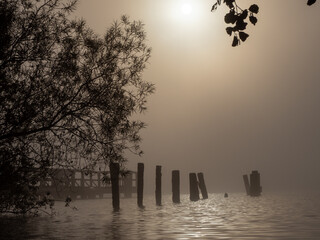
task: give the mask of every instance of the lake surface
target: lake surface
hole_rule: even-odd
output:
[[[145,209],[138,209],[135,198],[127,199],[121,199],[121,210],[113,213],[111,199],[78,200],[71,204],[79,209],[73,210],[64,206],[62,202],[56,202],[57,214],[52,217],[48,216],[32,217],[0,217],[0,239],[128,239],[244,239],[297,239],[302,240],[309,239],[320,240],[320,195],[276,194],[269,194],[265,193],[260,197],[249,197],[242,193],[230,194],[226,199],[222,194],[209,194],[209,199],[196,202],[190,202],[187,194],[181,196],[181,204],[172,204],[170,195],[163,196],[163,206],[159,207],[155,206],[155,200],[153,195],[145,196],[144,201]]]

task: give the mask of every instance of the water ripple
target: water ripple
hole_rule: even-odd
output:
[[[173,204],[169,195],[163,197],[163,206],[155,206],[153,196],[146,196],[144,202],[146,208],[141,209],[136,206],[136,199],[121,199],[121,210],[113,213],[111,199],[79,200],[74,203],[79,210],[75,211],[58,204],[58,215],[52,218],[48,217],[28,218],[0,217],[0,239],[133,239],[238,239],[319,239],[320,233],[320,197],[310,197],[279,195],[267,195],[257,198],[248,197],[243,194],[230,194],[228,198],[224,198],[222,194],[210,194],[209,199],[196,202],[190,202],[187,195],[182,195],[181,204]]]

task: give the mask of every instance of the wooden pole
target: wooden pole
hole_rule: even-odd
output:
[[[190,173],[189,176],[190,192],[190,200],[193,201],[197,201],[201,198],[199,198],[199,194],[198,183],[196,173]]]
[[[130,172],[124,177],[123,181],[124,185],[124,197],[127,198],[131,198],[132,196],[132,187],[133,189],[132,182],[133,182],[132,179],[132,172]]]
[[[250,195],[253,196],[259,196],[261,195],[261,191],[262,189],[260,185],[260,173],[256,170],[254,170],[250,175]]]
[[[180,175],[179,170],[173,170],[172,173],[172,199],[173,203],[180,203]]]
[[[208,197],[208,195],[204,179],[204,176],[202,172],[201,172],[197,174],[199,182],[199,188],[200,188],[203,199],[207,199]]]
[[[250,186],[249,182],[248,175],[244,174],[246,175],[243,175],[243,178],[244,182],[247,195],[250,195]]]
[[[119,163],[110,162],[109,166],[110,170],[111,179],[112,191],[112,202],[114,211],[119,211],[120,207],[120,203],[119,184],[119,176],[120,170]]]
[[[143,180],[144,174],[144,164],[142,163],[138,163],[138,168],[137,185],[137,203],[139,207],[143,207],[143,192],[144,178]]]
[[[161,190],[161,177],[162,175],[161,170],[161,166],[156,166],[156,188],[155,192],[156,198],[156,204],[157,206],[161,206],[161,197],[162,199]]]

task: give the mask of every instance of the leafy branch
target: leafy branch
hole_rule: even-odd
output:
[[[318,0],[308,0],[307,3],[307,5],[311,6],[312,5]]]
[[[245,31],[248,24],[247,20],[248,18],[251,23],[251,24],[256,25],[257,21],[258,21],[256,16],[255,16],[259,11],[259,7],[255,4],[251,5],[248,9],[243,9],[239,6],[235,0],[224,0],[223,3],[229,8],[229,12],[225,15],[224,19],[227,24],[232,24],[233,26],[228,27],[227,26],[226,31],[228,35],[233,36],[233,40],[232,45],[233,47],[237,46],[241,44],[241,42],[245,42],[249,35]],[[215,11],[221,3],[221,0],[217,0],[217,1],[212,7],[211,11]]]
[[[244,43],[249,36],[245,31],[248,24],[248,19],[251,24],[255,25],[258,21],[256,15],[259,11],[259,6],[256,4],[252,4],[248,9],[243,9],[237,4],[236,0],[223,0],[223,3],[229,8],[229,12],[225,15],[224,19],[226,24],[231,24],[234,26],[226,27],[226,31],[228,35],[233,36],[232,46],[234,47],[240,45],[242,41]],[[212,5],[211,11],[215,11],[222,3],[222,0],[218,0]],[[308,0],[306,5],[310,6],[314,4],[318,0]]]

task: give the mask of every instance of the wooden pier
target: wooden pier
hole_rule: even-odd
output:
[[[49,175],[52,176],[42,180],[39,184],[39,195],[42,196],[49,192],[55,200],[65,200],[68,195],[73,199],[91,199],[96,198],[111,197],[112,190],[111,185],[111,181],[105,181],[106,177],[110,179],[110,173],[106,171],[86,171],[82,170],[60,169],[51,169]],[[129,172],[125,177],[119,176],[119,188],[120,194],[127,198],[132,197],[132,193],[136,193],[136,172]]]

